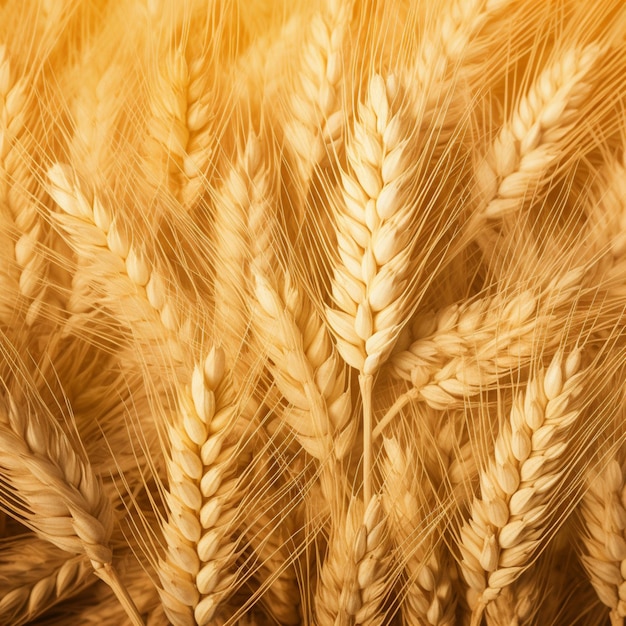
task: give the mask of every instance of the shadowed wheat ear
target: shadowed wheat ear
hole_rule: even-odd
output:
[[[384,603],[391,583],[388,576],[390,543],[386,516],[380,497],[373,497],[366,508],[360,499],[352,498],[346,510],[333,521],[326,557],[321,569],[315,596],[316,622],[319,626],[355,625],[382,626],[385,622]]]
[[[12,537],[0,542],[0,587],[2,594],[0,601],[0,622],[17,626],[29,622],[52,606],[76,594],[97,581],[92,575],[93,567],[85,555],[73,556],[61,550],[54,545],[31,535],[25,535],[18,537]]]
[[[371,459],[372,410],[371,401],[374,376],[388,357],[396,341],[409,304],[408,293],[415,268],[411,255],[413,240],[415,204],[409,196],[411,161],[412,154],[407,136],[408,128],[401,109],[397,110],[395,81],[391,76],[386,80],[376,73],[369,80],[365,102],[359,103],[357,117],[346,148],[348,168],[342,175],[342,198],[334,212],[334,224],[337,243],[337,257],[334,263],[332,281],[332,304],[326,307],[327,321],[334,334],[339,352],[346,362],[358,370],[363,404],[364,451],[363,456],[363,484],[365,501],[369,502],[371,495]]]
[[[171,448],[167,461],[169,482],[164,496],[169,517],[162,527],[167,549],[165,559],[159,559],[158,570],[162,585],[161,596],[168,618],[177,626],[195,622],[200,625],[211,623],[219,606],[236,589],[237,573],[233,569],[237,555],[237,546],[231,537],[238,512],[241,486],[235,474],[237,444],[228,439],[228,432],[238,415],[235,393],[225,367],[225,354],[220,348],[212,348],[203,363],[196,364],[189,385],[179,389],[178,414],[167,428]]]
[[[2,505],[29,526],[40,536],[63,550],[88,557],[96,574],[111,587],[134,625],[141,626],[143,622],[112,564],[113,555],[109,543],[114,523],[112,507],[102,488],[101,482],[93,473],[89,464],[81,459],[66,436],[40,407],[41,415],[33,406],[21,411],[12,397],[3,398],[0,408],[0,463],[4,477],[0,498]]]
[[[469,588],[468,601],[472,610],[472,626],[478,626],[485,607],[497,598],[503,589],[511,585],[531,562],[550,527],[550,509],[563,478],[563,460],[567,454],[570,434],[579,414],[573,402],[582,390],[584,371],[580,371],[581,352],[577,348],[565,360],[561,352],[557,352],[547,369],[539,372],[529,380],[525,390],[515,396],[508,421],[503,422],[495,443],[494,453],[487,467],[480,472],[480,496],[475,496],[471,505],[471,516],[460,530],[459,547],[462,556],[461,569]]]
[[[157,187],[163,185],[178,201],[184,211],[191,209],[209,182],[209,165],[214,157],[220,131],[215,125],[220,107],[214,83],[220,80],[218,68],[214,67],[212,73],[206,68],[215,62],[211,57],[211,50],[198,50],[199,54],[195,54],[194,42],[185,40],[190,36],[185,34],[183,42],[175,43],[168,38],[159,52],[161,60],[150,90],[150,116],[147,122],[147,133],[145,143],[145,156],[149,179]]]
[[[259,583],[262,602],[273,619],[285,626],[301,624],[302,620],[300,612],[300,593],[295,564],[298,558],[289,550],[295,547],[294,532],[296,527],[291,511],[280,512],[275,508],[268,507],[266,511],[245,511],[246,536],[249,548],[253,550],[256,561],[255,576]]]
[[[582,561],[586,571],[600,599],[610,610],[610,617],[612,626],[622,626],[626,614],[626,492],[623,467],[613,458],[604,469],[589,481],[590,485],[581,503],[579,514],[583,529],[582,538],[583,550]]]
[[[1,273],[11,301],[18,294],[27,300],[25,322],[31,326],[39,315],[43,306],[52,304],[50,282],[48,278],[48,263],[42,252],[49,240],[39,210],[43,201],[44,191],[34,173],[37,168],[34,155],[35,130],[32,118],[34,93],[30,80],[32,76],[25,75],[18,77],[4,46],[0,46],[0,197],[3,207],[0,223],[4,232],[10,233],[9,242],[14,251],[14,263],[10,261],[8,256],[3,256]],[[16,302],[6,311],[0,311],[9,324]],[[0,307],[6,307],[6,297],[0,299]]]
[[[403,623],[407,625],[422,624],[432,626],[453,626],[456,622],[456,606],[451,575],[453,565],[441,533],[443,515],[440,520],[430,512],[435,509],[433,498],[427,499],[428,487],[418,483],[419,473],[416,466],[421,461],[410,453],[415,451],[410,444],[403,448],[397,438],[390,436],[383,439],[385,455],[383,462],[383,502],[388,515],[389,525],[396,548],[397,560],[404,569],[406,580],[401,591]]]

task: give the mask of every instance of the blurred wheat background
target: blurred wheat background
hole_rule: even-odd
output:
[[[422,626],[623,625],[626,609],[626,12],[623,0],[40,0],[2,0],[0,18],[0,625],[59,625]]]

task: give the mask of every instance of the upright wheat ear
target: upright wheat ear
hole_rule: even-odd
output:
[[[379,498],[374,497],[365,509],[361,500],[353,499],[341,518],[335,519],[326,557],[321,573],[316,594],[316,623],[320,626],[355,625],[382,626],[385,622],[383,607],[389,583],[387,575],[389,568],[389,538],[385,513]]]
[[[175,625],[184,626],[194,619],[199,626],[211,623],[220,605],[236,589],[237,575],[233,568],[238,549],[231,537],[234,531],[233,520],[237,517],[241,486],[233,470],[236,465],[236,448],[227,437],[237,413],[236,397],[226,370],[224,350],[213,348],[202,363],[196,364],[189,385],[179,389],[179,410],[168,430],[171,447],[168,460],[169,485],[166,494],[168,520],[162,527],[168,550],[166,556],[159,564],[159,575],[162,583],[161,596],[167,615]]]
[[[308,27],[307,39],[296,69],[295,84],[289,91],[288,116],[284,129],[285,138],[297,157],[295,164],[297,172],[297,193],[301,194],[302,202],[297,208],[301,211],[309,189],[314,169],[324,161],[328,155],[340,148],[344,119],[344,113],[341,106],[343,73],[345,41],[350,21],[353,0],[323,0],[321,9],[314,14]]]
[[[409,163],[411,156],[407,124],[395,100],[396,88],[393,78],[384,79],[377,74],[370,79],[365,102],[360,104],[352,135],[346,146],[348,170],[342,174],[342,200],[335,212],[335,232],[338,246],[332,281],[332,305],[326,308],[327,320],[334,333],[340,353],[347,362],[358,370],[363,403],[364,444],[363,467],[364,499],[369,502],[371,495],[371,448],[372,416],[371,399],[374,376],[388,357],[396,341],[407,306],[407,288],[415,264],[411,259],[414,206],[409,196]]]
[[[141,617],[112,565],[112,553],[109,543],[114,523],[113,512],[109,501],[102,489],[101,481],[94,475],[90,466],[78,456],[67,437],[47,415],[39,415],[32,410],[22,411],[11,397],[7,397],[0,408],[0,466],[3,470],[4,479],[0,489],[0,502],[11,509],[42,537],[67,552],[86,555],[90,560],[96,574],[112,588],[134,625],[139,626],[143,624]]]

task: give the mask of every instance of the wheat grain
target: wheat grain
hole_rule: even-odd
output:
[[[562,474],[560,462],[566,452],[568,435],[577,419],[578,411],[572,401],[581,392],[583,372],[578,372],[581,356],[577,349],[564,361],[561,354],[557,352],[546,372],[540,372],[530,380],[525,390],[514,399],[508,422],[504,422],[495,443],[494,455],[480,475],[481,496],[473,499],[470,518],[461,528],[459,547],[463,556],[461,564],[464,576],[470,590],[468,598],[473,610],[473,624],[478,624],[484,608],[498,597],[501,591],[513,583],[535,553],[548,526],[550,501],[557,491]]]

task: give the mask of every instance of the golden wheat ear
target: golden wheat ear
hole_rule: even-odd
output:
[[[112,562],[113,554],[109,543],[115,522],[112,504],[102,489],[102,483],[43,407],[35,405],[20,406],[12,396],[5,396],[0,414],[0,422],[2,450],[1,463],[6,476],[0,497],[4,508],[46,540],[65,551],[87,557],[97,575],[113,589],[129,618],[134,624],[141,625],[143,621],[126,589],[121,583]]]

